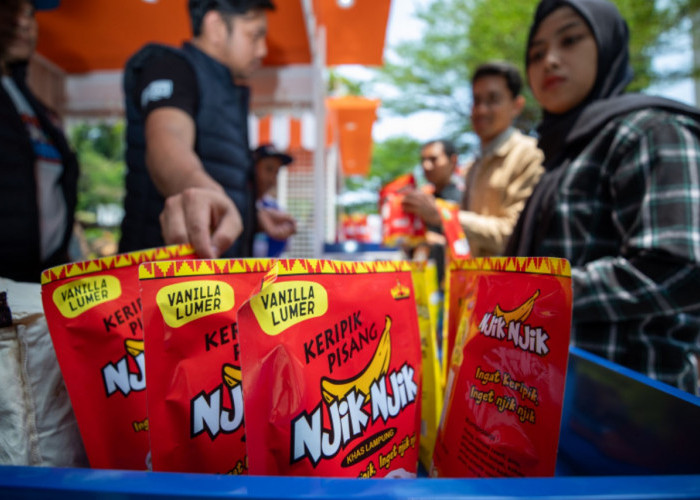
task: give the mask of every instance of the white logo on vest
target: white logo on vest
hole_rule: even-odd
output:
[[[143,91],[141,95],[141,106],[144,108],[149,101],[156,101],[169,98],[173,95],[173,81],[168,79],[169,80],[155,80],[148,85]]]

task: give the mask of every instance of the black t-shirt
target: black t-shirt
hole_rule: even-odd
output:
[[[184,57],[171,53],[167,53],[156,59],[151,60],[147,66],[142,70],[140,78],[135,87],[135,99],[140,105],[145,119],[152,110],[164,107],[172,107],[180,109],[195,119],[198,103],[198,86],[194,70]]]

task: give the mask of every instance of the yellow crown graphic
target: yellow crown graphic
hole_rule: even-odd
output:
[[[404,285],[397,281],[396,287],[391,288],[390,292],[393,298],[397,300],[408,298],[410,295],[410,288]]]

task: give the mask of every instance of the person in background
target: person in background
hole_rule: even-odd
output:
[[[296,222],[294,218],[281,210],[275,198],[271,194],[276,188],[279,171],[284,166],[290,165],[293,161],[292,157],[279,151],[271,144],[262,144],[253,153],[255,172],[257,208],[258,212],[279,212],[279,218],[288,217],[290,228],[288,232],[296,233]],[[286,247],[287,239],[278,239],[262,231],[255,234],[253,253],[254,257],[279,257]]]
[[[518,222],[507,249],[508,255],[561,257],[570,260],[573,292],[572,344],[624,366],[694,394],[698,394],[698,365],[696,356],[700,351],[700,304],[698,288],[700,281],[700,110],[667,99],[623,92],[632,79],[628,48],[629,34],[627,25],[614,4],[606,0],[542,0],[537,7],[528,38],[526,60],[529,86],[543,109],[543,119],[538,128],[540,148],[544,151],[546,172],[533,193]]]
[[[476,159],[466,166],[465,189],[458,217],[469,243],[472,257],[484,257],[501,255],[528,197],[544,171],[542,167],[543,154],[537,147],[535,139],[524,135],[513,126],[513,122],[521,113],[526,101],[521,94],[522,80],[517,68],[506,62],[495,61],[482,64],[475,71],[472,78],[472,90],[473,100],[471,114],[472,127],[480,142],[480,150]]]
[[[421,148],[421,164],[425,178],[433,188],[432,193],[423,189],[417,189],[406,193],[402,202],[402,207],[405,212],[415,214],[421,218],[426,225],[428,231],[426,237],[428,247],[428,257],[436,262],[439,283],[443,282],[445,262],[445,250],[446,240],[442,233],[442,223],[435,199],[438,198],[458,203],[462,198],[462,188],[459,180],[456,175],[458,156],[453,142],[446,139],[439,139],[427,142]],[[414,258],[416,253],[423,251],[420,246],[413,250]]]
[[[69,262],[68,251],[73,229],[79,171],[77,160],[69,145],[57,119],[49,109],[41,103],[28,86],[26,80],[28,63],[35,50],[38,34],[35,9],[55,7],[55,2],[3,0],[0,10],[2,14],[0,62],[1,79],[0,94],[0,211],[3,215],[2,228],[0,232],[0,275],[17,281],[38,282],[43,269]]]
[[[179,48],[149,43],[128,61],[124,74],[127,120],[127,167],[125,209],[120,246],[121,253],[171,243],[192,243],[200,257],[250,257],[256,224],[269,233],[279,228],[268,227],[281,222],[269,215],[256,215],[252,158],[248,146],[248,117],[249,89],[241,84],[260,65],[266,53],[267,11],[275,8],[272,0],[189,0],[188,5],[194,38]]]
[[[22,0],[6,0],[0,4],[0,58],[2,58],[9,46],[16,36],[16,27],[17,21],[23,2]]]

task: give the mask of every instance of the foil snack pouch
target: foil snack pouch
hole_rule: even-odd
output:
[[[572,298],[569,261],[552,258],[487,258],[455,261],[450,266],[451,283],[459,282],[459,301],[455,300],[455,290],[450,290],[451,297],[459,308],[459,320],[445,390],[445,401],[434,452],[431,475],[438,477],[513,477],[553,476],[555,469],[570,339]]]
[[[469,243],[458,219],[459,206],[456,202],[439,198],[435,198],[435,202],[439,212],[442,223],[442,227],[446,242],[446,260],[455,259],[471,258]]]
[[[443,399],[441,369],[437,349],[436,335],[437,331],[436,321],[437,317],[431,310],[432,304],[436,300],[437,290],[437,273],[435,263],[428,261],[410,263],[416,301],[418,321],[421,339],[421,348],[423,371],[422,384],[421,431],[419,454],[419,459],[425,470],[429,470],[432,458],[438,423],[441,415]]]
[[[259,290],[264,276],[273,260],[234,259],[146,263],[139,268],[145,332],[146,364],[152,467],[156,471],[232,474],[247,474],[247,466],[238,327],[235,314],[254,290]]]
[[[414,477],[417,471],[421,396],[421,356],[414,295],[408,264],[404,262],[339,262],[319,260],[280,260],[267,277],[261,290],[242,306],[238,314],[246,428],[250,474],[338,477]]]
[[[411,174],[405,174],[388,183],[379,192],[379,209],[382,219],[382,241],[384,245],[392,247],[402,245],[413,246],[425,240],[426,228],[421,218],[415,215],[404,212],[402,202],[405,191],[416,189],[415,177]]]
[[[135,252],[55,267],[42,272],[42,301],[49,330],[90,464],[94,468],[146,470],[149,447],[144,346],[142,315],[142,304],[139,292],[138,265],[143,262],[190,257],[195,253],[190,246],[171,246]]]

